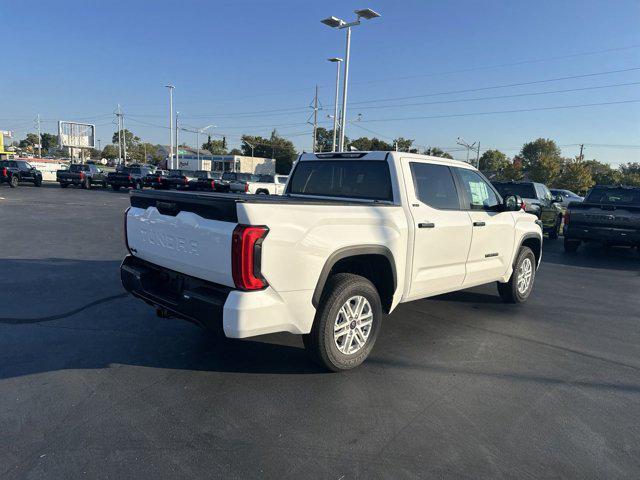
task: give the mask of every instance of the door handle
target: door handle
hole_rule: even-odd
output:
[[[420,228],[434,228],[435,226],[435,224],[430,222],[422,222],[424,223],[419,223],[418,226]]]
[[[482,227],[486,225],[485,222],[481,221],[475,221],[477,222],[473,222],[473,226],[476,227]]]

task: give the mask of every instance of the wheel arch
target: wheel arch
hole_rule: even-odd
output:
[[[514,262],[517,257],[517,253],[521,247],[526,246],[530,248],[533,252],[536,260],[536,265],[539,266],[541,260],[542,250],[542,244],[543,242],[541,237],[535,233],[527,233],[520,239],[520,243],[517,250],[515,251]]]
[[[352,273],[360,275],[371,281],[376,288],[380,296],[383,308],[386,313],[390,311],[397,285],[397,275],[395,261],[392,253],[387,247],[380,245],[361,245],[344,247],[332,253],[326,261],[321,271],[312,299],[313,306],[317,309],[324,292],[327,281],[332,274],[339,273]]]

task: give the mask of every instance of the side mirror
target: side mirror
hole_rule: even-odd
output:
[[[555,195],[552,200],[553,203],[562,203],[563,201],[563,197],[560,195]]]
[[[521,197],[517,195],[507,195],[503,200],[504,211],[518,211],[522,209],[524,204]]]

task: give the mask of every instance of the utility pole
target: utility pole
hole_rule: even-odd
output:
[[[580,144],[580,153],[579,157],[582,162],[583,159],[583,154],[584,144]]]
[[[338,114],[339,92],[340,69],[343,58],[333,57],[328,59],[329,62],[336,63],[336,78],[335,93],[334,104],[333,127],[332,152],[335,152],[337,144],[336,142],[337,138]]]
[[[122,160],[122,147],[121,134],[122,130],[120,105],[118,103],[117,108],[117,112],[116,114],[118,122],[118,141],[119,155],[118,162],[120,163]]]
[[[466,149],[466,163],[469,163],[469,155],[471,150],[475,150],[476,141],[475,143],[469,144],[460,137],[458,137],[456,143],[461,146],[464,146]]]
[[[40,114],[37,114],[37,118],[36,120],[37,124],[38,138],[38,154],[39,158],[42,158],[41,136],[41,127]]]
[[[179,126],[179,112],[176,112],[175,117],[175,167],[173,168],[179,168],[179,152],[178,148],[179,142],[179,132],[178,134]]]
[[[476,155],[476,168],[479,168],[480,149],[480,141],[478,141],[478,143]]]
[[[317,148],[317,124],[318,102],[318,87],[316,84],[315,90],[315,94],[313,106],[313,135],[312,152],[316,152]]]
[[[126,139],[126,133],[124,119],[124,114],[121,114],[122,122],[122,130],[123,144],[124,165],[126,165],[127,161]]]
[[[176,87],[170,84],[165,86],[165,87],[169,89],[169,118],[170,140],[170,146],[168,158],[167,166],[170,170],[173,166],[173,140],[174,136],[173,131],[173,91]]]

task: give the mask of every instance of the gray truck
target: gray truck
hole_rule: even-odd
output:
[[[56,180],[60,185],[61,188],[65,188],[71,185],[79,186],[81,188],[89,189],[94,185],[99,185],[106,188],[106,175],[100,168],[93,164],[71,164],[68,169],[60,170],[56,171]]]
[[[583,202],[571,202],[565,214],[563,231],[565,252],[574,253],[583,242],[598,242],[610,246],[634,246],[640,249],[640,187],[610,186],[598,186],[591,188]]]

